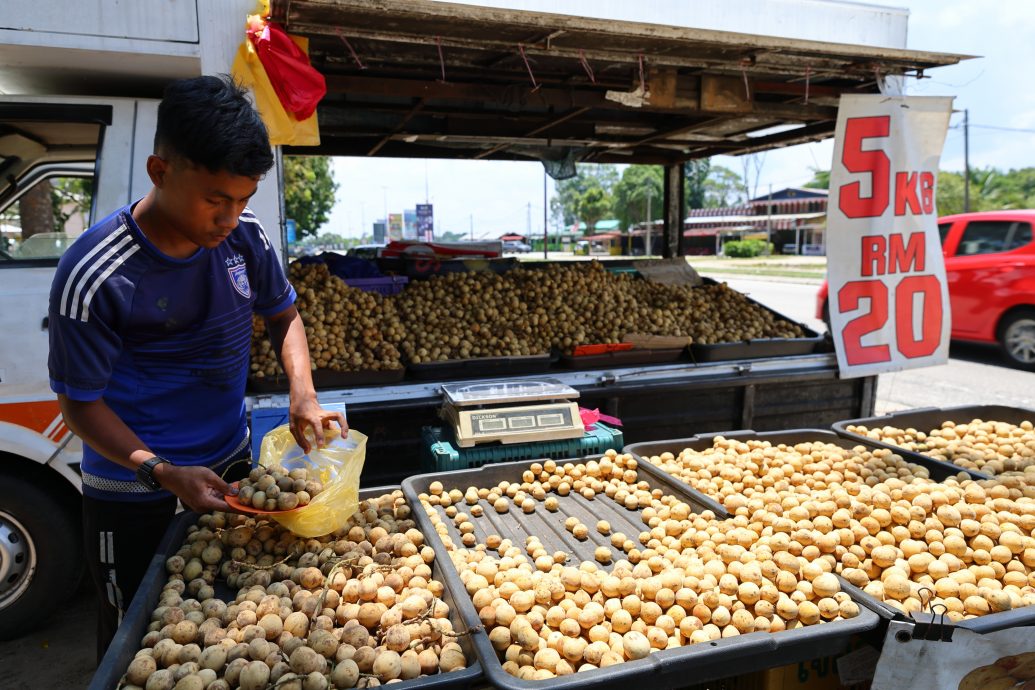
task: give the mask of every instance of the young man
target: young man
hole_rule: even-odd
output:
[[[98,659],[104,653],[175,510],[177,499],[194,511],[227,510],[228,485],[220,475],[231,464],[251,458],[244,403],[254,311],[267,319],[272,340],[290,383],[290,424],[295,438],[308,452],[307,429],[319,443],[333,421],[347,432],[343,414],[321,410],[314,393],[305,331],[278,255],[246,204],[274,162],[265,127],[242,90],[228,79],[206,76],[171,83],[159,107],[154,152],[146,161],[153,189],[142,199],[111,214],[78,239],[60,261],[50,297],[50,378],[67,425],[83,440],[84,537],[89,568],[99,596]]]

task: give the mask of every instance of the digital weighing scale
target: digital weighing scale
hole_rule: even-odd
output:
[[[530,381],[482,381],[471,383],[442,385],[444,399],[443,416],[452,423],[458,447],[466,448],[479,444],[498,441],[504,444],[579,438],[585,434],[577,403],[572,401],[580,396],[578,391],[555,380],[549,378]]]

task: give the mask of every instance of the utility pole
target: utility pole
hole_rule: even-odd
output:
[[[382,185],[383,194],[384,210],[384,214],[386,233],[386,237],[392,239],[389,232],[390,225],[389,220],[388,208],[387,199],[387,186]]]
[[[652,253],[652,203],[653,187],[648,180],[647,195],[647,210],[645,244],[645,248],[644,255],[649,257]]]
[[[768,254],[769,248],[771,242],[772,222],[771,224],[772,208],[772,184],[769,184],[769,188],[767,208],[767,215],[766,234],[767,238],[766,245],[766,249],[765,253]]]
[[[473,243],[474,239],[473,220],[473,214],[470,214],[469,218],[470,224],[470,239]]]
[[[969,111],[964,109],[963,127],[964,135],[964,157],[965,161],[964,184],[964,212],[970,212],[970,186],[969,163]]]
[[[547,207],[547,176],[544,167],[543,176],[543,237],[544,245],[543,249],[544,255],[544,260],[548,260],[548,240]]]

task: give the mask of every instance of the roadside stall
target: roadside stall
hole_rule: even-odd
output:
[[[665,167],[663,254],[669,259],[684,255],[683,162],[697,157],[759,151],[838,135],[832,186],[842,216],[829,214],[833,342],[676,263],[520,267],[479,259],[416,258],[400,280],[366,292],[335,277],[324,263],[292,268],[311,337],[323,404],[346,406],[353,431],[343,444],[304,456],[274,443],[287,401],[260,335],[254,340],[253,383],[273,385],[249,398],[258,462],[238,497],[240,514],[181,515],[167,536],[92,686],[99,688],[346,688],[398,683],[407,687],[600,688],[646,682],[656,688],[1020,687],[1031,678],[1035,506],[1028,481],[1035,451],[1031,410],[983,408],[872,418],[876,373],[945,360],[944,277],[932,248],[932,184],[949,104],[895,96],[895,80],[958,61],[958,56],[430,2],[346,0],[283,0],[272,4],[271,19],[308,42],[308,54],[329,88],[296,154],[539,160],[557,175],[579,162],[654,163]],[[746,134],[788,122],[800,128],[757,138]]]

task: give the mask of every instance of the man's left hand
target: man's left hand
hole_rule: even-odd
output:
[[[311,445],[305,434],[307,428],[312,428],[317,447],[325,445],[327,438],[324,430],[333,430],[336,423],[339,428],[339,432],[343,438],[347,437],[348,427],[345,416],[342,412],[325,410],[321,407],[315,398],[305,398],[297,403],[293,401],[290,406],[289,421],[290,430],[297,443],[305,453],[310,453]]]

